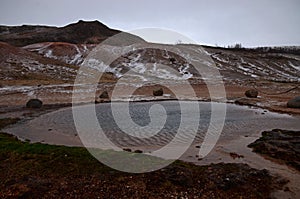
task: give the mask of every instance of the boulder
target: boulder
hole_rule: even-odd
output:
[[[161,88],[153,90],[153,96],[162,96],[163,94],[163,90],[164,89]]]
[[[287,102],[287,107],[292,108],[300,108],[300,96],[298,96],[292,99]]]
[[[257,98],[258,94],[258,91],[253,89],[249,89],[251,90],[247,90],[245,93],[245,96],[249,98]]]
[[[100,95],[99,98],[104,99],[109,99],[109,96],[107,91],[103,91]]]
[[[37,99],[31,99],[26,103],[26,107],[29,108],[36,108],[37,109],[42,107],[43,103],[41,100]]]

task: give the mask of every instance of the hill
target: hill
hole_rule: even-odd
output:
[[[17,26],[0,26],[0,41],[8,43],[15,46],[24,46],[36,43],[47,42],[64,42],[78,44],[97,44],[103,41],[109,37],[122,32],[122,31],[111,29],[98,21],[83,21],[81,20],[76,23],[70,24],[66,26],[62,27],[38,26],[27,25]],[[143,41],[142,39],[136,36],[130,35],[132,37],[137,40]]]

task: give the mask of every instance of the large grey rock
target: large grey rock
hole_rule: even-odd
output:
[[[43,104],[43,102],[41,100],[37,99],[31,99],[26,103],[26,107],[29,108],[41,108]]]
[[[258,91],[253,89],[249,89],[251,90],[247,90],[245,93],[245,96],[249,98],[257,98],[258,94]]]
[[[292,108],[300,108],[300,96],[298,96],[292,99],[287,102],[287,107]]]
[[[163,89],[161,88],[157,89],[154,89],[153,91],[153,95],[156,96],[162,96],[163,94]]]

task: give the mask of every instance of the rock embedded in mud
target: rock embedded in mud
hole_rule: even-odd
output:
[[[245,93],[245,96],[249,98],[257,98],[258,96],[258,91],[253,89],[249,89],[251,90],[247,90]]]
[[[133,151],[129,148],[124,148],[123,151],[130,152],[131,152]]]
[[[107,91],[104,91],[100,94],[99,98],[104,99],[109,99],[109,95]]]
[[[234,103],[238,105],[254,106],[255,106],[258,101],[259,103],[259,99],[252,99],[254,98],[250,99],[245,97],[241,98],[240,98],[236,100],[235,101]]]
[[[34,108],[38,109],[42,107],[43,103],[41,100],[37,99],[31,99],[26,103],[26,107],[29,108]]]
[[[287,107],[292,108],[300,108],[300,96],[298,96],[292,99],[287,102]]]
[[[133,152],[135,153],[143,153],[143,151],[138,149]]]
[[[153,90],[153,96],[162,96],[163,94],[163,90],[164,89],[161,88]]]

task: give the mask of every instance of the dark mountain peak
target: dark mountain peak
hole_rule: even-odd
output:
[[[88,21],[80,20],[78,22],[70,24],[64,27],[61,28],[74,27],[79,28],[83,27],[81,28],[88,27],[98,28],[105,29],[110,29],[110,28],[97,20],[92,21]]]

